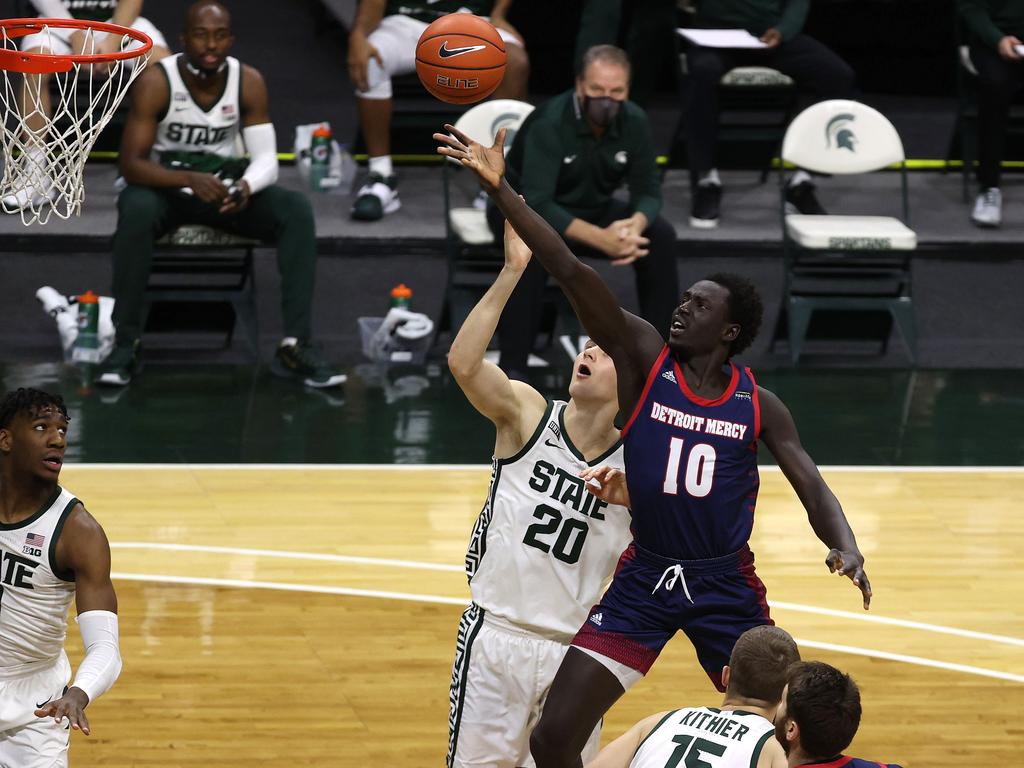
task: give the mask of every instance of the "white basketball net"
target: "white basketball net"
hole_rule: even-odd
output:
[[[4,114],[0,142],[3,158],[3,176],[0,182],[0,205],[6,213],[20,213],[24,225],[47,222],[51,214],[66,219],[79,214],[84,196],[84,169],[86,160],[99,135],[121,102],[129,86],[143,70],[150,56],[146,53],[135,58],[98,63],[74,62],[69,71],[40,75],[1,70],[0,101]],[[108,34],[85,27],[83,54],[98,53],[98,46]],[[56,37],[56,30],[44,25],[39,33],[45,37],[44,50],[62,50],[60,40],[55,47],[49,42]],[[18,40],[2,29],[2,46],[16,51]],[[120,41],[120,50],[125,51],[136,41],[125,34]]]

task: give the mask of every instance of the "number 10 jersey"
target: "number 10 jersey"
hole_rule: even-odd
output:
[[[587,610],[598,600],[622,552],[631,541],[629,509],[607,503],[588,492],[578,474],[586,468],[606,465],[624,469],[621,441],[588,463],[568,436],[564,423],[565,401],[551,401],[530,441],[513,457],[493,460],[489,494],[474,528],[466,559],[466,569],[474,602],[490,614],[548,638],[568,643],[587,617]]]

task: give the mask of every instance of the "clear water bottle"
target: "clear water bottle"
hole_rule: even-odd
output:
[[[98,331],[99,319],[99,297],[90,290],[78,297],[78,322],[79,330],[72,352],[72,361],[76,362],[95,363],[99,362],[100,348]]]
[[[310,168],[309,181],[311,190],[318,192],[322,190],[324,180],[329,176],[332,135],[330,129],[325,125],[319,125],[312,133],[310,149]]]

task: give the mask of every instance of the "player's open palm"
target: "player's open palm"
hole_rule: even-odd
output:
[[[53,717],[59,725],[66,717],[71,728],[76,730],[80,730],[86,735],[90,734],[89,725],[84,710],[88,703],[88,698],[84,692],[77,688],[71,687],[61,698],[46,703],[42,706],[37,708],[34,713],[38,718]]]
[[[504,243],[505,265],[519,272],[523,271],[528,266],[532,252],[519,236],[510,223],[506,219],[504,233]]]
[[[501,127],[496,133],[494,143],[491,147],[484,147],[450,124],[445,124],[444,128],[451,134],[434,133],[433,138],[444,145],[437,148],[437,153],[453,158],[476,173],[483,187],[488,190],[495,190],[500,183],[505,171],[504,148],[506,129]]]
[[[872,592],[869,580],[863,567],[863,556],[858,552],[843,551],[836,549],[830,549],[825,562],[831,572],[850,578],[862,593],[864,609],[869,609]]]

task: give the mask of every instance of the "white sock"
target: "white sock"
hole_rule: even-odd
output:
[[[370,173],[376,173],[386,178],[392,175],[393,172],[392,159],[390,155],[384,155],[386,156],[372,157],[369,158],[369,169]]]
[[[704,185],[714,185],[721,186],[720,178],[717,169],[713,168],[702,175],[698,183],[699,186]]]
[[[812,178],[809,173],[802,169],[798,169],[792,176],[789,181],[789,187],[795,187],[804,182],[813,183]]]

